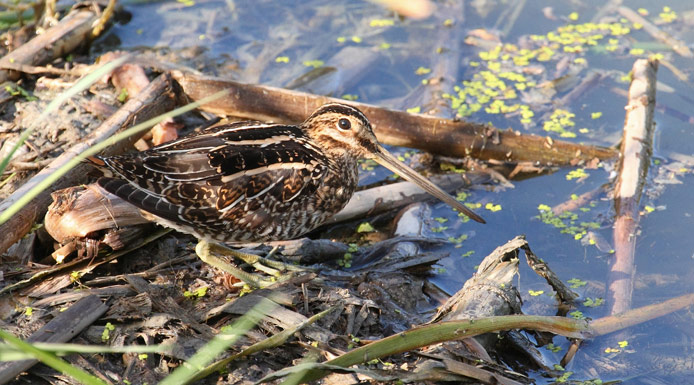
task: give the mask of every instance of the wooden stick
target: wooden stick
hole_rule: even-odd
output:
[[[27,340],[29,342],[41,342],[64,343],[69,341],[76,335],[89,326],[103,314],[104,314],[109,307],[102,303],[98,296],[91,295],[78,301],[65,311],[59,314],[52,320],[30,336]],[[5,384],[12,380],[22,372],[27,370],[38,362],[37,360],[21,360],[23,361],[4,362],[0,364],[0,384]]]
[[[633,277],[635,273],[634,260],[634,252],[636,240],[636,229],[639,219],[639,202],[647,174],[652,147],[654,129],[653,116],[655,100],[657,61],[641,59],[635,62],[632,69],[633,77],[629,91],[629,101],[627,105],[622,144],[620,149],[621,157],[618,175],[615,185],[614,200],[616,215],[613,236],[614,240],[615,254],[611,261],[610,272],[608,278],[608,302],[613,315],[630,309],[633,289]]]
[[[600,195],[604,193],[606,189],[605,186],[601,186],[595,189],[584,193],[580,195],[575,199],[570,199],[552,207],[552,213],[555,215],[559,215],[567,211],[573,211],[585,206],[595,199]]]
[[[604,317],[590,322],[590,325],[593,330],[593,337],[604,335],[652,320],[672,313],[682,309],[694,306],[694,294],[686,294],[662,302],[645,306],[630,310],[625,312]]]
[[[59,156],[49,165],[0,203],[0,212],[2,212],[44,178],[67,162],[75,156],[94,144],[102,141],[124,128],[152,118],[172,109],[175,103],[175,95],[170,77],[165,74],[156,79],[138,95],[130,100],[114,114],[83,140]],[[52,185],[51,189],[44,191],[31,202],[4,224],[0,225],[0,253],[4,252],[13,244],[24,236],[31,228],[36,221],[41,219],[51,201],[50,195],[53,191],[85,182],[90,166],[85,164],[74,168],[58,182]],[[114,154],[120,152],[133,142],[122,141],[109,148],[108,154]]]
[[[17,65],[25,64],[33,66],[42,65],[70,52],[92,38],[92,24],[100,18],[97,12],[88,8],[80,8],[72,11],[56,25],[50,28],[44,33],[39,35],[3,57],[0,61],[0,83],[7,81],[12,77],[12,72],[6,68],[17,68]]]
[[[244,84],[222,79],[201,76],[186,72],[172,71],[172,76],[182,87],[186,95],[194,101],[221,90],[230,90],[230,96],[207,104],[202,109],[213,113],[251,119],[294,123],[302,121],[321,105],[330,102],[341,102],[357,106],[368,116],[380,141],[385,144],[415,148],[446,156],[464,157],[469,155],[481,159],[494,159],[513,162],[532,161],[547,165],[569,165],[574,160],[608,159],[617,155],[613,149],[594,146],[588,146],[555,140],[549,141],[544,136],[526,135],[510,131],[501,131],[485,125],[439,118],[432,116],[395,111],[364,104],[266,86]]]

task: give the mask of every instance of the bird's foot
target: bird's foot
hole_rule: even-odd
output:
[[[200,240],[195,249],[199,258],[210,265],[226,272],[255,288],[261,288],[266,287],[278,281],[292,276],[285,273],[288,271],[299,271],[304,270],[299,267],[268,259],[254,254],[246,253],[218,244]],[[256,274],[247,272],[233,265],[214,255],[214,254],[234,257],[252,266],[256,269],[272,276],[270,279],[264,278]]]

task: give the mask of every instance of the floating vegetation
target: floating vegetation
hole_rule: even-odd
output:
[[[456,237],[449,236],[447,239],[449,242],[454,243],[457,248],[462,246],[462,242],[463,242],[468,239],[468,235],[467,234],[463,234],[462,236]]]
[[[537,207],[541,214],[535,218],[539,218],[544,223],[552,226],[560,230],[560,233],[565,234],[573,235],[575,240],[580,240],[591,230],[599,229],[601,225],[597,222],[589,222],[579,221],[578,214],[570,211],[564,211],[563,213],[556,215],[548,205],[541,204]]]
[[[484,208],[492,212],[496,212],[501,210],[502,209],[500,204],[486,203]]]
[[[579,320],[583,320],[587,318],[581,311],[577,310],[570,312],[569,315],[574,318]]]
[[[560,137],[567,138],[572,138],[577,137],[575,133],[568,130],[575,126],[574,117],[575,119],[575,114],[563,109],[557,109],[550,115],[549,119],[544,122],[543,127],[545,131],[558,133]]]
[[[5,91],[7,91],[10,95],[15,96],[19,96],[23,97],[26,101],[35,101],[39,99],[34,96],[30,93],[30,92],[18,85],[15,85],[13,88],[10,84],[5,86]]]
[[[519,45],[508,43],[498,44],[494,48],[477,53],[479,60],[471,60],[468,65],[472,71],[471,77],[454,88],[454,92],[443,94],[442,97],[450,100],[451,108],[462,118],[481,112],[493,115],[501,114],[516,117],[521,124],[527,126],[535,124],[533,118],[537,112],[546,110],[552,96],[546,96],[538,102],[537,97],[529,97],[528,92],[540,91],[548,84],[552,87],[553,80],[547,78],[547,71],[533,67],[531,65],[564,60],[570,55],[572,65],[585,68],[588,64],[586,57],[587,53],[604,54],[628,53],[633,56],[660,54],[646,51],[648,48],[631,46],[631,41],[623,38],[634,30],[642,29],[643,25],[623,19],[609,23],[572,23],[557,28],[545,34],[531,34]],[[544,130],[564,138],[576,138],[578,134],[587,134],[591,132],[586,128],[574,130],[576,114],[563,108],[557,108],[539,124]],[[678,16],[670,8],[664,7],[658,18],[663,22],[672,22]],[[580,16],[574,11],[566,17],[573,22],[577,21]],[[602,113],[590,113],[590,119],[596,119],[600,117]],[[669,50],[666,46],[650,47],[654,49]],[[645,10],[640,10],[641,15],[649,13]]]
[[[372,27],[382,27],[393,26],[394,24],[394,20],[392,19],[374,19],[370,21],[369,25]]]
[[[308,61],[304,61],[303,64],[304,66],[318,68],[323,66],[324,64],[325,63],[321,60],[310,60]]]
[[[556,353],[562,350],[563,349],[559,346],[554,345],[553,343],[549,343],[544,347],[548,350],[554,353]]]
[[[415,72],[416,75],[423,75],[428,74],[432,71],[430,70],[432,69],[424,67],[420,66],[420,68],[419,66]]]
[[[593,298],[588,297],[584,300],[583,305],[587,307],[596,307],[604,305],[604,299],[599,297]]]
[[[659,15],[660,20],[664,23],[670,23],[674,22],[677,18],[677,16],[676,12],[672,10],[669,6],[664,6],[662,11]]]
[[[620,353],[629,345],[628,341],[624,340],[617,343],[618,347],[609,347],[604,350],[605,353],[611,354],[616,353]]]
[[[448,172],[452,172],[461,174],[466,172],[467,171],[463,168],[457,167],[454,165],[450,163],[446,162],[442,162],[439,167],[443,171]],[[467,195],[462,199],[458,199],[461,200],[465,200],[467,196]]]
[[[584,168],[580,168],[572,170],[566,175],[566,180],[580,179],[584,179],[590,176],[591,175],[587,173]]]

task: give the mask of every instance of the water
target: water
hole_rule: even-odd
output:
[[[309,62],[320,60],[336,67],[331,77],[315,80],[309,87],[334,90],[334,96],[351,95],[366,103],[402,109],[420,106],[422,92],[417,91],[427,75],[417,74],[418,67],[429,68],[440,62],[453,63],[455,81],[444,83],[442,90],[454,94],[453,86],[479,75],[485,64],[478,54],[486,49],[462,43],[477,28],[501,35],[501,42],[534,48],[530,35],[544,35],[564,25],[588,23],[604,3],[596,1],[571,2],[533,1],[520,8],[519,17],[512,22],[507,11],[519,6],[518,2],[486,1],[466,2],[459,12],[419,21],[400,19],[370,2],[342,3],[316,0],[303,2],[233,1],[197,1],[189,7],[179,1],[125,5],[132,16],[129,22],[116,25],[101,42],[124,49],[154,48],[162,52],[182,52],[198,47],[185,63],[214,63],[204,67],[207,73],[243,81],[284,87],[310,70]],[[433,217],[448,218],[448,229],[430,236],[457,237],[464,233],[471,235],[458,249],[449,244],[443,250],[451,253],[433,281],[451,293],[459,289],[475,265],[497,246],[519,234],[525,234],[534,252],[546,261],[564,281],[575,277],[589,284],[576,290],[585,298],[603,297],[610,254],[580,241],[537,219],[539,204],[553,206],[611,182],[612,163],[589,171],[586,180],[566,180],[571,168],[514,182],[514,190],[474,189],[468,201],[499,204],[501,211],[476,210],[489,222],[486,226],[469,223],[461,225],[456,215],[441,203],[434,206]],[[640,218],[636,255],[637,276],[633,307],[656,303],[694,290],[694,236],[694,202],[691,198],[694,163],[673,164],[675,154],[691,155],[694,151],[691,80],[683,80],[662,64],[658,72],[655,159],[641,205],[657,209]],[[628,82],[622,79],[630,70],[635,58],[661,52],[671,65],[691,77],[694,73],[693,60],[676,55],[642,30],[631,30],[626,36],[604,38],[595,46],[586,45],[580,53],[560,52],[550,61],[531,60],[531,68],[542,70],[540,75],[525,74],[538,84],[565,75],[568,88],[553,95],[527,91],[524,99],[506,98],[509,104],[523,101],[535,114],[531,124],[523,124],[518,116],[475,112],[466,119],[560,139],[560,134],[543,131],[543,124],[558,107],[574,113],[574,126],[564,128],[576,136],[565,140],[608,146],[617,144],[621,135]],[[667,363],[674,359],[691,360],[691,313],[682,311],[626,330],[624,334],[602,337],[585,343],[568,369],[574,372],[570,379],[585,380],[596,379],[595,362],[621,362],[635,369],[613,378],[608,370],[602,380],[623,380],[627,383],[686,383],[691,371]],[[552,315],[549,297],[530,297],[528,290],[551,290],[522,263],[519,287],[525,302],[524,311]],[[587,212],[579,212],[579,221],[595,222],[599,228],[591,230],[611,244],[613,203],[602,193]],[[688,42],[694,38],[691,6],[683,0],[668,3],[678,18],[660,28]],[[569,105],[553,105],[593,70],[605,77]],[[657,21],[664,6],[644,1],[626,1],[626,5],[635,10],[642,7],[648,11],[647,20]],[[347,62],[329,63],[330,58],[349,45],[358,53]],[[579,308],[585,316],[596,318],[607,315],[605,306]],[[355,65],[359,74],[346,86],[338,74]],[[545,352],[551,363],[557,363],[564,351],[556,353]],[[393,26],[371,27],[372,19]],[[555,344],[567,348],[567,342],[555,337]],[[610,11],[613,21],[619,23],[621,17]],[[644,55],[631,49],[645,47]],[[621,352],[605,353],[610,346]],[[548,382],[537,373],[538,383]],[[450,110],[443,110],[442,115],[452,116]],[[624,337],[629,345],[618,346]],[[432,229],[441,225],[432,220]],[[445,27],[447,17],[454,22]],[[360,68],[361,61],[372,64]],[[569,18],[576,11],[577,20]]]

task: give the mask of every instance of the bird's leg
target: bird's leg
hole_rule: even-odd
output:
[[[246,253],[232,249],[220,244],[210,244],[210,250],[215,253],[227,255],[237,258],[259,270],[271,275],[278,277],[282,276],[282,272],[289,270],[300,271],[304,270],[304,269],[278,261],[272,260],[250,253]],[[268,256],[274,254],[277,248],[273,248],[268,254]]]
[[[213,253],[231,256],[247,263],[257,269],[275,277],[281,277],[283,271],[292,270],[303,270],[300,268],[280,262],[267,259],[254,254],[246,253],[229,248],[222,245],[200,240],[196,247],[196,253],[201,260],[232,275],[250,285],[257,288],[269,286],[275,281],[264,279],[254,274],[246,272],[232,265],[213,255]]]

